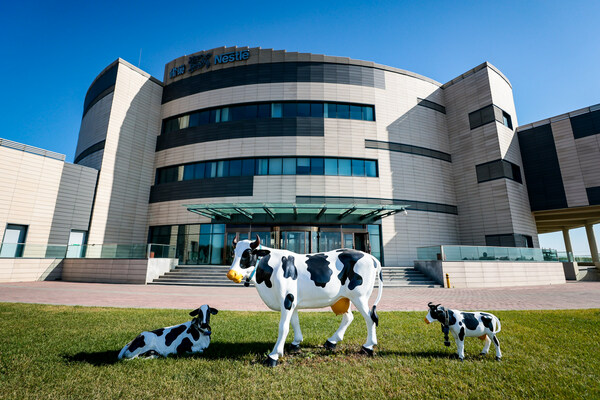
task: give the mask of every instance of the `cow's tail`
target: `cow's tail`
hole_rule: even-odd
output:
[[[494,333],[494,334],[500,332],[501,330],[501,324],[500,320],[496,317],[497,327],[496,325],[496,329]]]
[[[373,257],[373,261],[376,265],[377,267],[377,271],[379,278],[378,294],[374,304],[370,313],[370,316],[377,327],[378,325],[379,319],[377,314],[376,311],[376,307],[380,300],[382,296],[383,284],[382,268],[381,264],[378,260]]]

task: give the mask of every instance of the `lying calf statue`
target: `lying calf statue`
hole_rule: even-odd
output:
[[[211,314],[216,315],[219,311],[206,305],[204,305],[189,314],[195,318],[183,324],[159,329],[149,332],[143,332],[121,350],[117,359],[131,359],[139,357],[150,358],[155,358],[161,356],[165,357],[174,354],[180,354],[201,353],[209,346],[210,342],[211,329],[209,323]]]
[[[502,356],[499,343],[496,335],[501,329],[501,325],[499,319],[495,316],[491,314],[483,312],[475,312],[471,313],[448,309],[429,303],[429,311],[424,320],[428,323],[439,321],[442,325],[442,330],[445,335],[445,345],[450,346],[448,339],[448,332],[451,332],[454,337],[457,347],[457,353],[460,360],[464,360],[464,337],[478,337],[486,342],[480,355],[487,355],[492,340],[496,349],[496,360],[500,360]]]

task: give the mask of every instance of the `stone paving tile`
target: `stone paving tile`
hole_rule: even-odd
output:
[[[112,284],[57,282],[23,282],[21,283],[0,283],[0,302],[14,302],[90,306],[192,309],[206,303],[220,310],[260,311],[269,311],[254,288],[234,287],[204,287]],[[600,282],[576,282],[559,285],[476,289],[410,288],[384,288],[383,297],[377,309],[383,311],[421,311],[426,310],[428,302],[440,303],[448,307],[464,310],[515,310],[600,308]],[[376,296],[376,289],[371,299],[371,305]]]

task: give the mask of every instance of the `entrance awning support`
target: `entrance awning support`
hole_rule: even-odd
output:
[[[385,210],[385,207],[382,207],[369,213],[361,216],[360,219],[361,220],[372,217],[376,216],[379,213]]]
[[[275,220],[275,216],[273,211],[266,206],[266,203],[263,207],[264,211],[270,216],[272,220]]]
[[[318,213],[316,217],[316,219],[318,219],[324,214],[327,209],[326,205],[324,203],[321,209]]]
[[[215,213],[213,214],[219,215],[219,216],[227,219],[231,219],[231,216],[225,213],[218,210],[212,209],[208,209],[206,210]]]
[[[347,210],[341,214],[341,215],[337,218],[341,220],[342,219],[353,212],[356,211],[357,207],[355,206],[353,206],[353,207]]]
[[[248,218],[251,219],[253,218],[252,214],[245,210],[240,208],[234,208],[234,210]]]

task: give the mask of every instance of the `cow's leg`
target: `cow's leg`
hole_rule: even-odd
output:
[[[484,346],[480,354],[481,355],[487,355],[490,346],[492,341],[491,342],[490,335],[488,334],[486,334],[484,341]]]
[[[360,312],[364,319],[366,324],[368,334],[366,343],[362,347],[362,351],[369,355],[373,355],[373,347],[377,344],[376,327],[375,323],[371,317],[368,306],[368,299],[366,296],[356,297],[357,298],[352,299],[352,302],[359,312]]]
[[[495,334],[492,336],[492,340],[495,346],[496,350],[496,360],[500,360],[502,356],[500,348],[500,345],[496,335]]]
[[[340,325],[337,331],[326,341],[325,346],[326,348],[331,350],[335,349],[337,343],[343,340],[345,332],[353,320],[353,316],[352,312],[349,308],[348,311],[342,315],[342,320]]]
[[[280,322],[279,325],[278,338],[273,350],[268,356],[267,365],[273,367],[277,365],[278,358],[284,354],[284,347],[285,341],[289,332],[289,327],[295,308],[296,304],[295,295],[287,294],[282,302]]]
[[[294,333],[294,338],[291,344],[290,349],[291,352],[296,352],[300,350],[300,344],[303,340],[303,336],[301,330],[299,321],[298,310],[294,309],[291,319],[291,323]]]
[[[462,361],[464,360],[464,348],[465,330],[464,326],[460,328],[460,330],[458,334],[453,333],[457,347],[457,354],[461,362]]]

